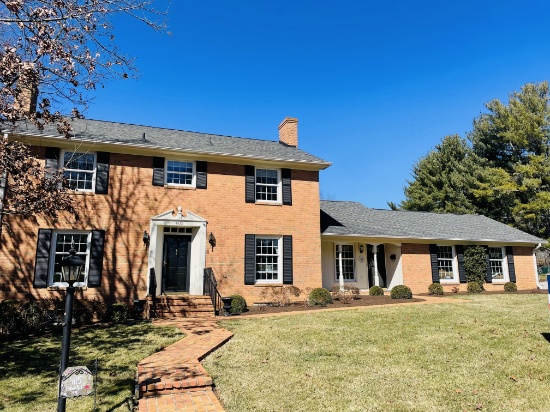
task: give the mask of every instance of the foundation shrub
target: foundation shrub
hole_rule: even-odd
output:
[[[265,288],[264,288],[260,294],[260,298],[271,306],[275,306],[282,307],[287,306],[291,303],[293,298],[299,297],[303,293],[298,287],[294,286],[270,286]]]
[[[349,304],[353,300],[358,298],[360,291],[358,287],[350,285],[346,285],[342,288],[339,286],[334,286],[331,291],[334,298],[345,304]]]
[[[508,282],[504,284],[504,291],[510,293],[517,292],[517,287],[516,283],[512,282]]]
[[[480,293],[484,291],[483,284],[480,283],[475,281],[471,281],[473,282],[468,282],[467,287],[467,292],[470,293]]]
[[[313,288],[308,297],[308,304],[311,306],[325,306],[330,303],[332,303],[332,297],[330,293],[327,289],[323,288]]]
[[[443,295],[444,293],[442,285],[439,283],[433,283],[428,287],[429,295]]]
[[[247,303],[245,299],[240,295],[232,295],[231,298],[232,298],[231,305],[231,311],[230,309],[231,314],[240,314],[246,311],[247,309]]]
[[[412,293],[411,289],[407,286],[403,285],[398,285],[391,289],[390,295],[392,299],[412,299]]]
[[[107,319],[116,323],[123,322],[131,318],[131,313],[129,307],[123,303],[114,303],[108,308],[107,313]]]
[[[378,286],[372,286],[369,290],[369,295],[372,296],[382,296],[384,295],[384,291],[382,287]]]

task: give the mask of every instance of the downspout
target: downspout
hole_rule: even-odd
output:
[[[3,217],[4,213],[3,213],[5,197],[6,193],[7,177],[7,170],[4,170],[0,178],[0,245],[1,243],[1,239],[3,223]],[[8,134],[4,134],[3,138],[6,140],[8,139]]]

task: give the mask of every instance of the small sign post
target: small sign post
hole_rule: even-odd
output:
[[[60,396],[64,398],[87,396],[94,392],[94,379],[92,374],[88,368],[84,366],[77,366],[75,367],[67,367],[62,375]]]
[[[547,274],[547,283],[548,299],[549,303],[548,307],[550,311],[550,274]]]

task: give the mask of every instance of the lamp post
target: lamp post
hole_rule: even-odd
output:
[[[72,325],[72,316],[74,296],[75,289],[74,284],[79,278],[85,263],[80,257],[76,256],[76,252],[73,239],[69,252],[69,256],[64,257],[61,262],[62,276],[61,280],[68,283],[67,292],[65,302],[65,316],[63,328],[62,349],[60,368],[58,400],[58,412],[64,412],[66,405],[66,398],[61,397],[61,385],[63,373],[68,366],[69,361],[70,341]]]

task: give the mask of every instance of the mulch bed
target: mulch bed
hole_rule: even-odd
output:
[[[335,299],[332,304],[328,304],[326,307],[318,306],[308,306],[303,302],[296,302],[283,307],[271,306],[266,305],[262,306],[255,305],[253,306],[249,306],[247,311],[242,313],[241,316],[287,312],[321,310],[340,308],[346,308],[366,306],[372,306],[393,305],[401,303],[420,302],[424,300],[420,298],[406,299],[392,299],[389,295],[379,296],[373,296],[361,295],[359,298],[354,300],[347,304],[345,304]]]

